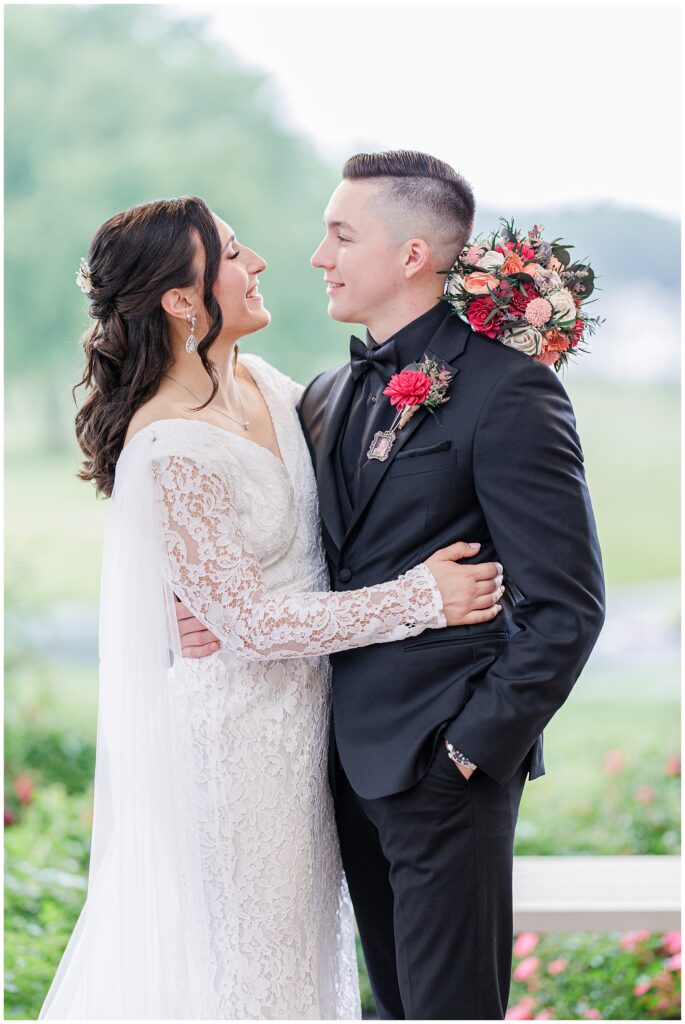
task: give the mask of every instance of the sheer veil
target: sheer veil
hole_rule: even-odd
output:
[[[93,827],[87,899],[40,1014],[40,1019],[167,1018],[216,1019],[212,973],[214,961],[202,894],[191,889],[202,884],[197,822],[193,818],[194,799],[183,799],[183,789],[192,777],[192,750],[183,726],[183,694],[175,685],[169,667],[180,652],[171,590],[164,577],[162,545],[152,472],[154,428],[145,428],[131,441],[120,457],[105,536],[100,607],[100,671]]]

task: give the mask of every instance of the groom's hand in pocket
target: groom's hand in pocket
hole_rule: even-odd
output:
[[[504,593],[503,568],[500,562],[473,563],[464,565],[458,564],[461,559],[473,557],[481,547],[479,543],[457,542],[435,552],[425,563],[434,576],[443,601],[443,610],[448,626],[472,625],[490,621],[501,611],[501,605],[497,603]]]
[[[219,650],[220,642],[193,614],[176,596],[175,601],[176,618],[180,637],[182,657],[187,658],[201,658],[212,654]]]

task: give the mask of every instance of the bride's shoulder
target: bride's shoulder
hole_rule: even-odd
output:
[[[186,417],[184,408],[182,403],[171,399],[166,395],[155,395],[137,409],[129,422],[124,442],[124,448],[130,443],[137,434],[154,423],[165,421],[175,421]]]
[[[239,365],[242,361],[248,372],[253,368],[276,389],[282,392],[290,404],[296,405],[299,401],[304,390],[303,386],[262,357],[253,353],[240,353],[239,360]]]
[[[232,433],[204,419],[188,415],[187,405],[163,394],[155,396],[139,408],[130,420],[121,454],[126,456],[123,462],[128,463],[135,453],[142,462],[156,462],[161,459],[180,459],[201,465],[213,473],[219,466],[222,473],[233,472],[240,467],[240,462],[233,450],[234,441]]]

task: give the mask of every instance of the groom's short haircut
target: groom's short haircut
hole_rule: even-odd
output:
[[[397,150],[378,153],[360,153],[348,159],[343,167],[343,179],[352,181],[364,179],[377,181],[380,186],[377,203],[384,210],[393,242],[397,244],[412,236],[424,237],[445,269],[451,267],[472,233],[475,210],[474,194],[468,182],[448,164],[430,155],[415,151]]]

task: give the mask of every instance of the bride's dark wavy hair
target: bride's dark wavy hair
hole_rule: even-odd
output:
[[[84,374],[71,393],[83,385],[89,392],[75,419],[76,437],[85,457],[79,478],[94,481],[98,493],[110,497],[113,489],[116,463],[122,450],[128,425],[135,411],[157,392],[163,375],[172,363],[171,334],[160,299],[168,289],[188,287],[198,281],[193,263],[199,244],[204,250],[203,302],[210,321],[209,331],[198,345],[198,354],[213,386],[208,404],[218,391],[218,377],[208,352],[223,326],[220,308],[211,291],[219,272],[221,248],[220,238],[208,206],[197,196],[151,201],[116,214],[100,227],[91,243],[88,256],[92,288],[89,297],[89,314],[96,322],[82,337],[85,359]]]

